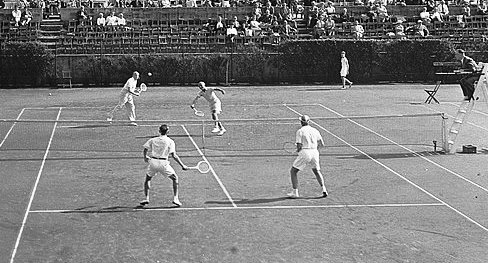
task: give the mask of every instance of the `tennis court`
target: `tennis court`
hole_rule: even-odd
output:
[[[0,262],[488,262],[488,163],[484,148],[488,143],[488,107],[484,100],[478,101],[458,138],[461,144],[473,144],[479,147],[478,154],[445,154],[441,152],[443,127],[449,127],[462,96],[459,86],[443,85],[437,95],[442,104],[423,104],[426,84],[355,86],[350,90],[338,90],[334,87],[302,86],[228,87],[221,97],[224,111],[221,117],[228,132],[221,136],[212,135],[208,113],[202,118],[194,115],[189,105],[198,91],[196,87],[152,87],[135,101],[139,127],[126,126],[122,109],[111,124],[102,121],[116,102],[118,88],[39,90],[3,90],[2,119],[15,119],[19,122],[0,121],[1,202],[0,207]],[[211,172],[184,171],[172,160],[173,165],[180,178],[180,208],[173,208],[171,182],[159,176],[152,181],[151,204],[143,209],[137,206],[143,197],[145,165],[142,159],[142,144],[155,135],[162,122],[170,124],[170,136],[175,140],[177,152],[187,165],[195,165],[198,161],[207,160],[211,166]],[[311,115],[314,126],[321,132],[327,147],[321,150],[321,164],[329,196],[324,198],[312,172],[308,169],[299,173],[300,199],[286,199],[291,187],[289,169],[296,155],[283,150],[285,142],[293,142],[301,114]],[[207,110],[200,100],[196,107]],[[443,120],[440,113],[449,118]]]

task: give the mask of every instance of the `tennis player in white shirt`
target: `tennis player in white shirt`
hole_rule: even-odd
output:
[[[172,203],[178,207],[182,205],[179,200],[178,191],[178,178],[167,157],[171,156],[181,166],[184,171],[190,169],[184,164],[176,153],[174,141],[167,136],[168,130],[168,125],[164,124],[159,127],[159,132],[161,136],[149,139],[144,145],[143,156],[145,162],[148,163],[144,187],[145,199],[139,203],[143,206],[149,204],[149,192],[151,179],[158,173],[166,176],[173,181],[173,191],[174,195]]]
[[[133,95],[138,96],[140,95],[140,91],[136,91],[137,81],[140,75],[137,71],[134,71],[132,77],[127,80],[124,86],[120,91],[118,104],[108,113],[107,121],[112,122],[113,118],[115,112],[125,106],[126,108],[128,117],[132,126],[137,126],[136,119],[135,110],[135,106],[133,98]]]
[[[288,194],[288,197],[293,198],[299,198],[298,187],[298,180],[297,176],[298,172],[310,165],[314,174],[319,184],[322,188],[322,196],[325,197],[328,195],[324,182],[323,176],[320,171],[319,155],[318,146],[322,147],[325,146],[321,135],[319,131],[309,125],[310,117],[306,115],[301,115],[300,120],[302,126],[296,133],[296,143],[298,155],[294,162],[290,171],[291,176],[292,188],[293,188],[292,192]]]
[[[215,122],[215,126],[211,133],[218,133],[218,135],[223,135],[226,131],[222,124],[219,120],[218,115],[222,112],[220,99],[217,97],[215,91],[220,91],[224,96],[225,90],[218,88],[210,88],[206,86],[204,82],[199,82],[198,85],[200,91],[195,98],[192,103],[191,108],[193,109],[195,108],[195,104],[200,97],[205,98],[209,104],[210,109],[212,114],[212,118]]]

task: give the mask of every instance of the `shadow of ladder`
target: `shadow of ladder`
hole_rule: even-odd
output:
[[[475,100],[468,101],[464,100],[459,107],[455,118],[448,132],[447,147],[449,153],[455,153],[459,146],[456,142],[460,132],[464,124],[467,123],[468,118],[474,106]],[[479,98],[482,94],[482,101],[488,104],[488,81],[486,77],[488,66],[487,62],[483,64],[482,74],[477,82],[474,95],[472,96],[475,98]]]

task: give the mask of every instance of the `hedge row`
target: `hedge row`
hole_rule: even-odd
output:
[[[153,78],[147,82],[159,83],[162,85],[195,83],[201,80],[211,83],[225,83],[226,78],[238,83],[267,84],[288,83],[292,84],[321,82],[327,84],[339,83],[340,51],[345,50],[351,66],[350,77],[355,83],[374,83],[380,81],[389,81],[402,82],[407,81],[426,82],[434,79],[433,61],[454,61],[453,48],[449,42],[441,40],[407,40],[395,41],[373,40],[332,40],[307,40],[291,41],[281,45],[276,53],[267,53],[257,48],[240,49],[233,53],[199,54],[124,55],[108,56],[57,57],[46,51],[39,43],[8,43],[2,46],[0,56],[1,75],[0,80],[2,87],[27,85],[38,86],[55,85],[61,75],[61,71],[68,68],[72,71],[73,83],[102,86],[118,85],[126,80],[135,69],[142,73],[153,72]],[[486,54],[482,52],[470,54],[478,61],[486,61]],[[486,50],[486,44],[480,42],[479,51]]]

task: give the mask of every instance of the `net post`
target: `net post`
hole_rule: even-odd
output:
[[[201,122],[202,128],[202,150],[204,155],[206,154],[205,150],[206,151],[205,147],[206,149],[205,140],[205,121],[203,118]]]
[[[446,117],[445,113],[441,113],[440,115],[442,119],[441,130],[442,143],[442,147],[445,153],[448,153],[449,151],[448,146],[447,134],[447,130],[446,119],[447,121],[448,117]]]

